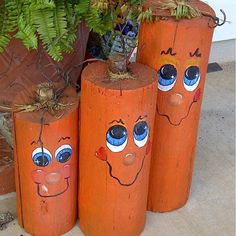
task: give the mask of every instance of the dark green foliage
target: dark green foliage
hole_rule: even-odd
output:
[[[113,30],[114,26],[113,25],[112,19],[110,14],[100,14],[97,10],[92,8],[86,15],[86,22],[89,28],[95,32],[99,33],[101,35],[105,34],[108,30],[109,31]]]
[[[119,1],[111,0],[101,0],[93,1],[91,0],[90,5],[86,14],[84,14],[86,22],[89,28],[95,32],[103,35],[108,32],[112,32],[118,34],[119,34],[120,30],[114,30],[121,25],[125,24],[128,20],[132,20],[136,24],[138,18],[142,11],[144,0],[117,0]]]
[[[93,31],[102,35],[108,32],[113,32],[116,34],[121,34],[120,30],[117,30],[117,26],[122,26],[127,20],[131,20],[135,23],[142,12],[143,0],[70,0],[0,0],[0,52],[3,52],[13,36],[20,40],[21,40],[27,49],[37,49],[40,41],[48,53],[55,61],[59,61],[63,59],[63,52],[69,53],[73,50],[72,46],[77,37],[76,34],[78,25],[82,19],[84,19],[88,27]]]
[[[127,25],[128,21],[132,21],[134,26],[136,26],[139,17],[143,12],[143,8],[144,0],[90,0],[90,7],[87,8],[87,12],[83,12],[84,18],[88,26],[93,32],[98,34],[102,36],[101,41],[102,54],[106,57],[113,53],[112,47],[114,43],[119,41],[120,46],[119,49],[119,53],[123,53],[128,56],[127,47],[127,36],[125,36],[125,29]],[[103,40],[105,36],[106,40]]]
[[[11,0],[7,0],[3,1],[0,1],[0,52],[3,52],[13,36],[22,41],[27,49],[37,49],[40,40],[48,53],[55,61],[59,61],[63,59],[62,52],[70,53],[73,50],[72,45],[76,38],[77,27],[85,13],[87,14],[90,4],[90,0]]]

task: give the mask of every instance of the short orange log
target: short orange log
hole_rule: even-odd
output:
[[[86,67],[82,74],[81,110],[80,137],[80,169],[79,210],[80,226],[85,235],[92,236],[121,236],[119,235],[134,236],[139,235],[143,229],[145,224],[145,215],[147,200],[151,148],[156,102],[157,85],[155,75],[155,71],[141,64],[133,64],[129,66],[135,79],[128,80],[110,81],[107,74],[108,64],[99,62],[90,65]]]
[[[148,209],[152,211],[164,212],[173,210],[182,207],[186,202],[189,197],[193,168],[198,127],[201,106],[209,55],[213,31],[212,27],[213,23],[208,17],[202,17],[189,20],[185,19],[179,21],[169,18],[165,20],[161,20],[153,24],[142,23],[139,38],[138,61],[151,67],[157,70],[158,84],[158,89],[154,137],[150,179],[150,184],[148,202]],[[201,10],[214,15],[213,10],[207,5],[199,1],[193,1],[189,4],[193,4]]]
[[[74,103],[74,105],[68,108],[60,119],[56,119],[50,115],[46,113],[42,133],[43,150],[44,156],[42,153],[42,149],[39,138],[41,128],[40,119],[40,112],[30,113],[14,113],[15,143],[14,149],[15,153],[15,167],[17,198],[17,204],[18,222],[29,233],[36,236],[58,236],[68,231],[74,226],[77,216],[77,179],[78,139],[78,98],[73,89],[68,89],[66,94],[74,97],[65,99],[64,103]],[[27,103],[30,96],[29,91],[23,91],[18,97],[15,104],[23,104]]]

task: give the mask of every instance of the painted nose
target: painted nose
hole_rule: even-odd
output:
[[[59,182],[61,178],[61,174],[57,172],[53,172],[48,174],[47,174],[45,178],[46,182],[46,183],[51,184],[55,184]]]
[[[134,153],[127,153],[126,155],[125,153],[123,160],[123,164],[127,166],[134,164],[134,163],[136,159],[136,154]]]
[[[174,106],[178,106],[182,104],[183,103],[183,99],[184,99],[182,94],[178,93],[174,94],[173,94],[170,96],[168,101],[170,105]]]

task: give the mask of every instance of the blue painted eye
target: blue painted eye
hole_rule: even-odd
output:
[[[199,67],[195,66],[191,66],[187,68],[185,72],[184,81],[184,86],[187,91],[194,91],[197,87],[200,81],[200,72]]]
[[[107,146],[112,152],[118,152],[122,151],[125,147],[127,143],[127,138],[128,134],[127,133],[127,129],[123,126],[119,125],[115,125],[111,127],[110,127],[106,134]]]
[[[173,88],[174,85],[176,81],[177,76],[177,72],[176,67],[170,64],[165,64],[167,65],[162,66],[158,72],[158,88],[163,91],[168,91]]]
[[[57,149],[55,153],[56,160],[61,163],[63,163],[67,162],[70,158],[72,154],[72,149],[70,145],[63,145]]]
[[[139,122],[135,125],[133,134],[134,136],[134,140],[135,144],[139,147],[143,147],[146,143],[148,139],[149,129],[147,124],[146,121],[141,121]]]
[[[41,147],[36,149],[35,149],[32,154],[32,159],[35,165],[42,167],[44,167],[50,164],[51,160],[52,160],[52,156],[50,152],[47,149],[43,148],[43,152],[42,153],[42,149]]]

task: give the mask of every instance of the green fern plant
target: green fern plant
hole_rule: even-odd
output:
[[[22,41],[26,48],[30,50],[39,48],[38,47],[40,41],[48,53],[55,61],[59,61],[63,59],[63,53],[69,53],[73,50],[72,46],[77,37],[76,34],[79,23],[84,19],[90,29],[98,34],[103,35],[109,31],[113,35],[122,35],[122,29],[117,30],[117,26],[122,27],[129,19],[135,24],[139,21],[152,22],[160,17],[153,15],[151,8],[143,10],[144,0],[0,0],[0,54],[14,37]],[[183,17],[191,17],[198,16],[199,12],[194,9],[188,4],[188,0],[161,0],[156,7],[160,9],[170,9],[171,15],[179,19]],[[187,3],[183,6],[182,2]]]
[[[132,21],[133,24],[136,28],[138,25],[139,17],[146,12],[143,7],[145,0],[91,0],[88,7],[86,12],[83,12],[84,19],[87,25],[91,31],[98,34],[101,39],[101,44],[102,52],[106,59],[110,54],[117,53],[115,52],[124,54],[124,56],[128,56],[129,52],[127,50],[131,45],[127,46],[128,36],[125,36],[125,28],[127,25],[128,21]],[[113,50],[112,48],[117,42],[120,46],[116,49],[120,50]],[[144,21],[148,21],[148,19],[143,18]],[[85,10],[87,8],[82,8]]]
[[[144,12],[143,9],[144,0],[120,0],[116,1],[112,0],[90,0],[90,7],[87,8],[87,12],[83,13],[85,20],[89,28],[93,31],[102,35],[108,32],[120,33],[120,30],[115,30],[120,26],[124,24],[129,20],[132,20],[133,23],[136,24],[139,17]]]
[[[77,37],[76,34],[77,28],[85,13],[87,13],[90,5],[90,0],[5,0],[0,2],[0,53],[4,51],[12,38],[16,38],[22,41],[22,42],[28,50],[37,49],[40,41],[48,53],[55,61],[59,61],[63,59],[63,53],[69,53],[73,50],[72,46]]]

